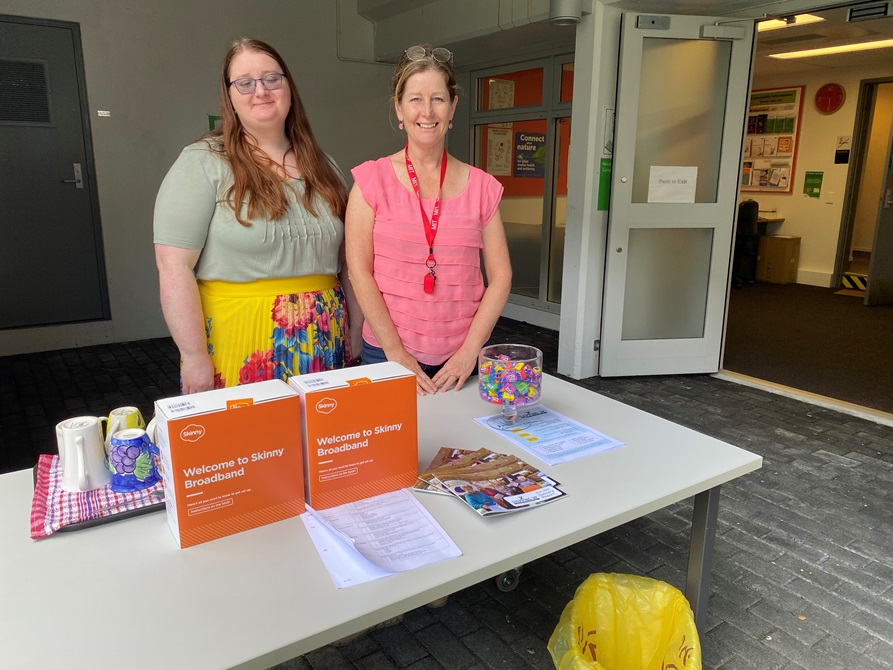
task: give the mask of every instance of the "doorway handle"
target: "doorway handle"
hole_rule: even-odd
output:
[[[60,181],[63,183],[74,183],[79,190],[84,188],[83,184],[82,168],[80,163],[73,163],[74,179],[64,179]]]
[[[884,208],[889,208],[893,203],[893,189],[886,189],[885,196]]]

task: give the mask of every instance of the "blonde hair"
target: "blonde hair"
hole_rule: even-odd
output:
[[[391,103],[399,103],[403,95],[408,79],[413,75],[430,70],[440,71],[444,76],[451,101],[457,97],[459,90],[452,61],[442,62],[435,60],[430,54],[418,60],[409,60],[404,53],[403,58],[397,64],[391,79]],[[420,45],[430,52],[431,45]]]
[[[284,185],[273,167],[273,161],[252,142],[234,109],[229,94],[228,72],[233,57],[245,51],[264,53],[275,60],[291,93],[291,106],[285,120],[284,129],[304,184],[302,204],[313,216],[319,216],[313,205],[314,196],[319,195],[336,217],[343,218],[346,207],[346,187],[332,162],[321,149],[313,135],[307,115],[288,67],[277,51],[266,42],[242,37],[231,44],[224,59],[220,84],[222,127],[204,136],[218,141],[209,144],[220,146],[231,166],[234,180],[226,195],[228,204],[232,207],[239,222],[247,227],[252,224],[241,215],[241,204],[246,202],[248,219],[264,215],[274,220],[282,219],[289,204]]]

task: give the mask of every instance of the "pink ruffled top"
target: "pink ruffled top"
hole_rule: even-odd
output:
[[[374,161],[367,161],[352,170],[353,177],[364,198],[374,211],[373,244],[373,275],[405,348],[421,363],[436,365],[448,360],[463,343],[484,292],[481,268],[482,230],[497,212],[503,188],[495,178],[478,168],[471,167],[467,185],[459,195],[441,201],[440,221],[434,244],[437,280],[433,294],[426,294],[423,288],[428,250],[417,196],[399,181],[389,158],[384,157]],[[381,347],[367,323],[363,327],[363,337],[371,345]],[[430,218],[435,200],[423,199],[425,210]]]

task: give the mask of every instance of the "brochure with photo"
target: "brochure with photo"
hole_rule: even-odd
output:
[[[513,464],[517,461],[515,457],[490,451],[486,449],[476,451],[441,449],[427,469],[419,476],[419,481],[427,486],[427,491],[452,495],[450,491],[439,482],[438,474],[442,473],[446,476],[459,473],[468,475],[473,470],[477,473],[482,469],[486,469]]]
[[[474,452],[471,450],[453,449],[445,447],[439,450],[426,469],[425,473],[453,462]],[[420,477],[413,487],[414,491],[427,492],[445,495],[449,495],[449,493],[442,489],[425,481]]]
[[[458,454],[459,450],[440,449],[433,461],[431,467],[420,475],[417,489],[456,496],[482,516],[515,512],[544,504],[566,496],[559,483],[538,469],[512,455],[483,450]]]

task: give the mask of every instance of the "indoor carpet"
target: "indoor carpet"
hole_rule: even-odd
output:
[[[893,306],[866,306],[857,298],[835,294],[833,289],[795,284],[783,285],[759,282],[731,292],[723,368],[729,371],[893,414]]]

